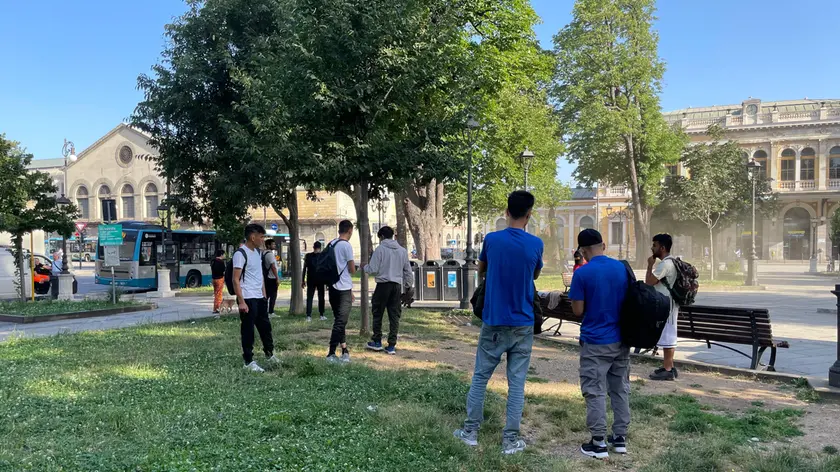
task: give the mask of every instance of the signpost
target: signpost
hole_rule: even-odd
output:
[[[122,224],[110,224],[99,226],[99,242],[104,248],[104,261],[103,266],[110,267],[112,279],[112,302],[116,305],[116,290],[114,270],[114,266],[119,266],[120,262],[119,253],[120,247],[123,243]]]
[[[272,230],[277,231],[279,227],[276,223],[272,223],[270,227]]]

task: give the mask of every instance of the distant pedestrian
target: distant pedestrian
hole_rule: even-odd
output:
[[[225,273],[225,266],[226,264],[224,260],[225,251],[220,249],[215,252],[215,256],[210,265],[211,269],[212,283],[214,291],[214,295],[213,314],[218,314],[223,300],[223,293],[225,285],[224,279]]]
[[[265,230],[260,224],[248,224],[245,228],[245,242],[233,255],[232,265],[233,269],[232,279],[240,313],[240,331],[243,354],[246,369],[255,372],[265,372],[253,359],[254,327],[258,330],[263,346],[263,350],[269,363],[279,364],[280,360],[273,355],[273,348],[272,328],[268,315],[266,295],[262,267],[262,256],[259,249],[264,246]]]
[[[332,247],[336,263],[336,269],[339,275],[338,281],[329,287],[329,300],[334,316],[334,323],[329,344],[329,349],[327,360],[331,362],[350,362],[349,350],[346,343],[346,327],[355,297],[353,293],[352,276],[356,271],[352,245],[349,241],[353,233],[353,223],[348,220],[344,220],[339,223],[338,230],[338,237],[329,243],[327,250]],[[340,345],[343,353],[339,359],[336,355],[336,349]]]
[[[396,354],[396,348],[401,310],[401,295],[405,289],[413,287],[413,272],[410,265],[407,252],[394,238],[394,232],[392,228],[384,225],[377,233],[381,243],[374,252],[369,262],[363,269],[365,273],[375,276],[376,286],[372,299],[373,329],[372,341],[367,343],[366,347],[371,350],[382,351],[382,324],[384,312],[388,310],[389,324],[388,346],[383,349],[389,354]]]
[[[678,378],[679,373],[674,365],[675,350],[677,346],[677,320],[679,313],[679,305],[675,303],[669,289],[674,286],[678,276],[676,266],[670,253],[673,241],[671,236],[667,234],[658,234],[653,237],[652,254],[648,259],[645,281],[648,285],[654,286],[657,291],[667,296],[671,302],[671,313],[657,345],[663,352],[663,367],[656,370],[648,376],[651,380],[672,381]]]
[[[325,312],[325,284],[315,278],[315,255],[320,253],[322,249],[322,245],[320,241],[316,241],[313,245],[313,252],[306,254],[304,261],[304,265],[302,277],[302,288],[307,288],[306,311],[306,321],[311,323],[311,319],[313,304],[313,299],[316,292],[318,296],[318,307],[321,321],[326,321]]]
[[[625,264],[604,255],[605,247],[600,233],[593,229],[585,229],[578,234],[579,250],[588,263],[578,269],[573,278],[569,296],[574,314],[582,317],[580,340],[580,380],[587,411],[586,422],[592,439],[581,446],[581,452],[587,456],[603,459],[609,457],[607,444],[611,445],[616,453],[626,453],[626,436],[630,421],[629,346],[623,345],[620,333],[620,314],[629,282]],[[609,394],[614,415],[613,434],[607,438],[607,421],[606,398]]]
[[[279,278],[275,248],[275,241],[272,239],[266,239],[265,244],[265,250],[263,254],[263,259],[262,263],[268,308],[268,314],[273,316],[277,297]]]
[[[581,267],[587,264],[587,262],[583,257],[580,251],[576,250],[574,254],[574,260],[573,273],[575,272]]]
[[[455,431],[453,435],[468,445],[477,446],[478,430],[484,419],[484,403],[487,383],[503,357],[506,353],[507,367],[508,394],[505,426],[503,431],[502,451],[505,455],[525,450],[526,444],[519,434],[524,401],[525,380],[529,366],[534,336],[534,281],[539,275],[543,265],[542,260],[544,246],[542,240],[525,231],[535,203],[533,195],[524,191],[515,191],[509,195],[506,213],[509,223],[508,229],[491,233],[486,236],[479,258],[479,277],[485,277],[485,295],[481,331],[479,336],[474,373],[467,397],[467,418],[462,428]]]

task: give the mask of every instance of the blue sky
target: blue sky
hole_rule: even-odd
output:
[[[0,18],[4,19],[0,34],[0,132],[21,143],[38,158],[59,157],[64,137],[75,142],[79,152],[129,116],[142,96],[136,89],[136,78],[156,63],[163,45],[164,25],[187,9],[181,0],[147,0],[141,2],[33,0],[29,1],[0,0]],[[810,98],[840,98],[840,62],[836,58],[837,33],[832,26],[840,15],[839,0],[660,0],[656,27],[660,33],[660,55],[667,63],[662,103],[664,111],[692,106],[735,104],[751,96],[767,100]],[[544,47],[551,47],[552,36],[570,20],[574,0],[531,0],[544,22],[536,30]],[[560,179],[567,182],[573,167],[563,162]]]

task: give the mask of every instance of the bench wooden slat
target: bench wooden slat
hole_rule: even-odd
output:
[[[706,327],[691,329],[685,326],[678,326],[678,333],[684,333],[688,337],[702,336],[703,337],[724,337],[742,339],[744,343],[751,344],[753,339],[752,333],[745,331],[732,331],[722,327],[718,328],[712,328]],[[757,339],[762,340],[772,341],[772,333],[765,331],[757,333]]]
[[[702,320],[694,320],[678,319],[678,326],[684,326],[688,327],[692,326],[699,327],[705,327],[716,328],[721,327],[735,331],[752,332],[753,326],[748,322],[743,322],[733,323],[716,321]],[[770,324],[756,324],[755,329],[760,332],[763,331],[772,331]]]

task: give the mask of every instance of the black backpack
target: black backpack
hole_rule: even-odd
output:
[[[473,307],[473,312],[476,317],[482,320],[485,297],[485,282],[481,282],[476,288],[470,300],[470,302]],[[534,334],[541,334],[544,321],[542,308],[540,300],[539,294],[534,285]]]
[[[314,278],[313,282],[317,284],[322,284],[330,286],[338,282],[341,276],[346,269],[346,266],[339,273],[334,250],[335,246],[341,242],[350,243],[347,241],[340,240],[328,244],[322,252],[311,255],[314,259],[312,266],[311,276]]]
[[[625,266],[628,276],[628,287],[621,311],[620,327],[622,342],[627,346],[650,350],[656,346],[670,315],[671,305],[671,299],[643,281],[637,281],[631,267],[626,261],[622,261]]]
[[[233,255],[226,263],[224,279],[229,295],[236,295],[235,290],[233,282]],[[246,267],[247,267],[248,258],[246,252],[240,247],[235,251],[234,255],[239,251],[245,258],[245,262],[243,265],[241,274],[240,281],[244,279]]]
[[[672,258],[677,276],[673,287],[670,286],[664,278],[661,281],[671,294],[673,301],[681,306],[688,306],[694,304],[697,293],[699,289],[698,273],[695,267],[679,258]]]

